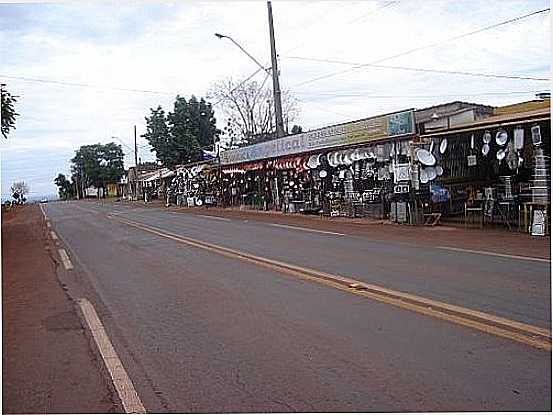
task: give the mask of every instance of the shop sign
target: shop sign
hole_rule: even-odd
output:
[[[415,134],[413,110],[405,111],[323,128],[241,148],[223,152],[220,156],[222,165],[302,153],[309,151],[341,146],[351,144],[359,144],[395,136]]]

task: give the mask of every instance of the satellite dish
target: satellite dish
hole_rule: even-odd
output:
[[[419,149],[416,154],[416,157],[419,162],[426,166],[433,166],[436,162],[436,160],[433,154],[428,151],[424,149]]]

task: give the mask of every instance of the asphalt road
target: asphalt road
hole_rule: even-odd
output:
[[[77,266],[68,283],[94,302],[148,411],[207,412],[273,412],[502,411],[543,411],[551,409],[551,353],[509,340],[308,282],[235,259],[185,245],[121,223],[116,218],[130,219],[176,234],[331,273],[338,274],[543,327],[550,327],[550,263],[465,253],[404,244],[376,242],[366,238],[312,232],[250,221],[220,219],[153,209],[75,202],[48,204],[47,213]]]

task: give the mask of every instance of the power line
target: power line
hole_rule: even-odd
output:
[[[62,85],[66,86],[83,87],[110,90],[129,92],[143,93],[165,95],[169,95],[174,96],[173,93],[150,90],[133,89],[112,87],[108,86],[71,82],[54,80],[34,78],[17,76],[6,75],[0,74],[0,78],[20,80],[31,82],[45,83]]]
[[[381,99],[392,98],[436,98],[459,97],[469,97],[490,96],[519,95],[534,94],[545,91],[541,90],[538,91],[521,91],[499,92],[488,92],[472,94],[467,94],[463,93],[453,94],[429,95],[376,95],[366,94],[361,91],[350,92],[346,91],[342,92],[338,91],[334,92],[321,92],[314,93],[318,96],[343,97],[357,97]],[[309,95],[309,92],[302,93],[297,91],[297,95]]]
[[[544,81],[549,81],[552,79],[546,78],[527,77],[512,75],[503,75],[474,72],[461,71],[441,70],[424,68],[420,68],[399,66],[383,65],[368,63],[356,63],[344,61],[328,59],[315,58],[292,56],[285,56],[283,58],[309,61],[338,64],[360,67],[370,67],[386,69],[401,70],[420,72],[469,76],[478,77],[495,78],[506,79],[521,80]]]
[[[344,24],[348,25],[356,23],[364,19],[380,10],[381,10],[399,2],[400,1],[390,1],[385,4],[375,9],[371,10],[367,13],[359,17],[357,17],[344,23]],[[284,52],[285,54],[297,49],[306,43],[306,41],[304,38],[302,41],[292,48],[288,49]],[[320,22],[317,18],[314,23],[309,25],[303,29],[303,33],[306,34],[308,28],[310,28],[316,24]]]
[[[410,54],[419,51],[435,47],[439,45],[479,33],[522,20],[532,16],[546,12],[550,10],[550,8],[540,10],[524,15],[520,16],[504,21],[469,32],[446,39],[442,41],[412,49],[384,58],[365,64],[359,65],[352,68],[331,73],[301,82],[292,87],[300,86],[346,73],[365,67]]]

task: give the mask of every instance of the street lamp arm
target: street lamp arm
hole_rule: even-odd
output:
[[[266,68],[257,60],[249,53],[239,44],[232,38],[230,36],[224,35],[217,33],[214,35],[220,39],[226,38],[230,40],[233,43],[244,53],[252,60],[262,69],[266,72],[270,74],[270,69]]]

